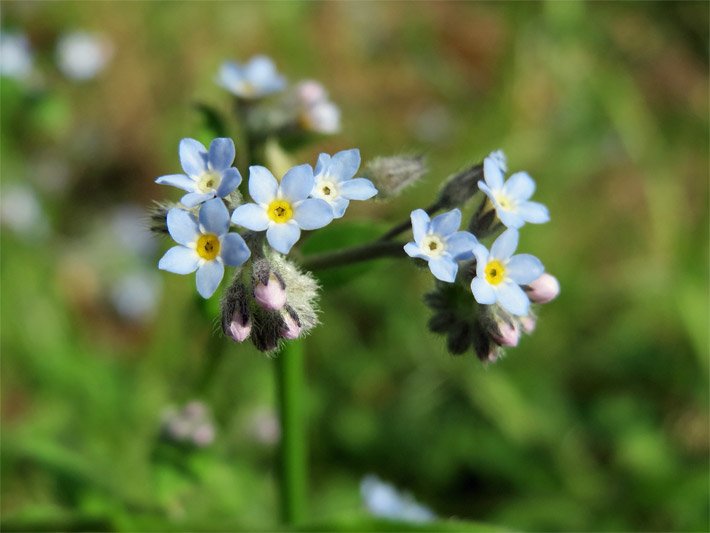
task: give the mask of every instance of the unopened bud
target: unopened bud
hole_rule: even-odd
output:
[[[175,205],[168,203],[164,203],[155,201],[149,210],[149,227],[151,232],[158,234],[168,234],[167,219],[167,212]]]
[[[552,300],[558,296],[560,291],[560,285],[556,277],[544,272],[541,276],[524,288],[529,298],[534,303],[543,304]]]
[[[535,330],[537,318],[530,315],[529,316],[519,317],[519,321],[523,331],[528,334],[531,334]]]
[[[226,292],[222,302],[222,327],[224,334],[230,337],[236,342],[243,342],[251,333],[252,325],[247,298],[246,288],[241,281],[240,273],[236,273],[235,280]]]
[[[196,446],[201,447],[205,447],[209,445],[214,441],[215,435],[215,431],[213,425],[210,423],[204,423],[196,427],[191,436],[192,441]]]
[[[439,194],[437,204],[444,210],[462,206],[479,190],[477,182],[483,179],[483,168],[482,164],[477,164],[454,175],[445,182]]]
[[[424,156],[416,156],[400,155],[402,156],[378,157],[365,164],[364,175],[374,183],[379,193],[378,198],[390,198],[396,196],[408,187],[418,182],[422,176],[426,174],[428,170]]]
[[[241,323],[241,318],[235,313],[234,317],[229,326],[227,334],[236,342],[242,342],[249,337],[250,333],[251,333],[252,325],[250,321],[244,322],[246,323]]]
[[[492,338],[499,346],[508,346],[512,347],[517,346],[520,336],[520,331],[516,324],[503,320],[498,323],[496,328],[490,333]]]
[[[302,329],[299,318],[293,310],[287,306],[286,311],[283,315],[284,325],[282,332],[283,338],[291,340],[299,337],[302,331]]]
[[[260,282],[255,285],[254,292],[254,296],[258,304],[264,309],[273,311],[282,309],[286,303],[286,296],[285,285],[282,279],[277,275],[272,273],[269,278],[266,284]]]

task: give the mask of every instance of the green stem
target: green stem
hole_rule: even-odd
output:
[[[279,416],[281,424],[281,441],[279,449],[279,462],[281,509],[281,518],[284,525],[293,526],[301,523],[306,513],[307,457],[304,404],[304,363],[303,346],[300,341],[289,341],[280,351],[275,361],[276,382]]]
[[[304,259],[301,264],[305,270],[320,270],[385,257],[405,257],[403,246],[402,242],[382,241],[375,242],[335,251],[309,256]]]

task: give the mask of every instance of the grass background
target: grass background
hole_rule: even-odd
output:
[[[318,153],[359,146],[364,159],[403,152],[426,153],[431,169],[427,179],[395,201],[353,204],[345,220],[386,225],[429,203],[444,177],[502,147],[513,170],[527,169],[539,184],[536,198],[550,206],[552,223],[524,228],[520,249],[537,254],[562,283],[561,297],[541,310],[538,330],[498,364],[484,369],[473,356],[450,358],[442,339],[426,331],[427,311],[420,299],[433,283],[430,275],[406,261],[380,260],[361,276],[327,286],[322,296],[322,324],[306,341],[310,474],[309,518],[314,523],[375,530],[385,525],[366,522],[358,487],[361,477],[372,472],[411,492],[440,516],[527,530],[708,530],[708,7],[706,3],[220,2],[2,2],[2,30],[20,29],[28,33],[42,81],[30,87],[2,78],[1,178],[3,190],[20,183],[34,188],[50,230],[32,238],[2,227],[0,312],[2,321],[2,517],[11,528],[158,530],[268,529],[277,526],[274,448],[255,428],[273,415],[272,363],[253,350],[213,335],[216,304],[198,301],[193,279],[159,273],[163,289],[154,318],[140,322],[123,321],[107,299],[110,281],[124,272],[152,268],[166,244],[141,257],[121,249],[108,225],[115,208],[178,195],[153,183],[154,177],[178,171],[176,149],[179,138],[204,134],[195,101],[229,112],[229,97],[213,82],[220,61],[268,53],[290,80],[319,79],[343,112],[343,133],[299,149],[293,160],[314,163]],[[97,79],[82,85],[62,78],[55,67],[54,48],[59,35],[78,28],[104,33],[114,44],[113,61]],[[191,451],[167,446],[158,439],[162,411],[197,397],[214,411],[218,437],[212,447]]]

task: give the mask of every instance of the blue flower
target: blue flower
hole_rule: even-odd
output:
[[[420,208],[411,213],[411,218],[414,241],[406,244],[403,249],[409,256],[426,260],[432,273],[437,279],[447,282],[454,282],[458,269],[457,261],[473,257],[473,248],[479,243],[473,234],[465,231],[458,231],[461,221],[461,211],[457,209],[438,215],[431,220],[425,211]]]
[[[163,176],[156,179],[156,183],[171,185],[189,192],[181,198],[181,203],[188,207],[192,207],[216,197],[225,197],[236,189],[243,179],[238,170],[231,166],[235,158],[235,149],[233,141],[228,138],[218,138],[213,140],[210,145],[209,151],[199,141],[189,138],[181,139],[179,147],[180,162],[186,174],[176,174]]]
[[[342,218],[350,200],[366,200],[376,195],[378,191],[374,186],[371,181],[364,178],[353,178],[360,165],[360,154],[358,148],[339,152],[331,156],[324,153],[320,154],[315,170],[315,184],[310,196],[326,201],[332,208],[334,218]]]
[[[488,197],[494,206],[498,217],[507,228],[521,228],[526,222],[535,223],[543,223],[550,220],[549,213],[546,207],[542,204],[528,200],[535,190],[535,181],[525,172],[519,172],[512,174],[508,180],[504,183],[504,174],[507,170],[506,160],[503,152],[499,150],[490,154],[484,161],[484,181],[479,181],[478,186]]]
[[[477,244],[473,250],[477,261],[476,270],[476,277],[472,280],[471,289],[476,301],[481,304],[491,305],[496,303],[505,310],[514,315],[525,317],[528,313],[530,302],[520,285],[526,285],[539,278],[544,271],[544,267],[538,258],[528,254],[513,255],[517,247],[519,235],[517,229],[508,229],[499,236],[493,244],[490,251],[483,245]]]
[[[201,206],[198,220],[188,211],[178,208],[171,209],[167,215],[168,232],[179,245],[168,250],[158,263],[160,269],[179,274],[188,274],[196,271],[196,283],[199,294],[208,299],[216,290],[224,275],[224,265],[233,266],[240,266],[249,258],[251,253],[242,237],[235,233],[228,233],[229,225],[229,212],[221,199],[216,198],[206,202]]]
[[[313,168],[306,164],[291,168],[283,177],[280,184],[269,170],[261,166],[250,166],[249,190],[251,197],[257,203],[247,203],[236,208],[232,216],[232,222],[254,231],[266,231],[266,238],[272,248],[285,255],[298,240],[302,229],[311,230],[323,227],[333,220],[333,212],[328,203],[320,199],[308,198],[314,186]]]
[[[285,78],[278,73],[272,60],[265,56],[260,55],[254,57],[247,63],[243,65],[229,61],[222,64],[218,76],[217,83],[235,95],[245,99],[255,99],[283,90],[286,84]]]

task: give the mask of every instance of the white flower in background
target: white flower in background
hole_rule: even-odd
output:
[[[139,271],[124,275],[114,282],[111,287],[110,296],[112,304],[120,316],[130,321],[141,322],[151,318],[159,301],[162,288],[160,277],[152,272]]]
[[[363,478],[360,485],[361,494],[368,511],[374,516],[388,519],[414,523],[424,523],[434,521],[437,517],[431,510],[415,501],[410,495],[402,494],[391,485],[382,481],[376,475],[368,475]]]
[[[38,237],[46,235],[49,230],[49,223],[34,191],[29,187],[17,184],[6,186],[0,195],[0,221],[3,226],[7,226],[18,235],[26,237]]]
[[[136,204],[126,203],[113,208],[108,215],[109,226],[111,233],[111,240],[119,242],[122,246],[124,251],[129,251],[133,254],[140,256],[147,257],[151,256],[158,246],[158,241],[148,227],[147,222],[148,214],[145,209]]]
[[[103,35],[82,31],[72,33],[66,34],[61,37],[57,45],[57,59],[59,68],[64,75],[77,81],[85,81],[93,78],[101,72],[107,65],[113,53],[113,47]]]
[[[318,82],[313,80],[305,80],[296,85],[295,92],[297,101],[300,109],[299,116],[299,122],[305,130],[325,134],[333,134],[340,131],[340,110],[333,102],[329,100],[328,94],[324,87]]]
[[[0,32],[0,76],[8,77],[23,81],[28,79],[32,72],[32,55],[27,37],[23,34],[19,33],[12,33]]]
[[[224,62],[220,68],[217,79],[218,84],[233,94],[244,99],[257,99],[285,89],[286,83],[285,78],[279,74],[272,60],[266,56],[260,55],[252,58],[244,65],[230,61]]]

